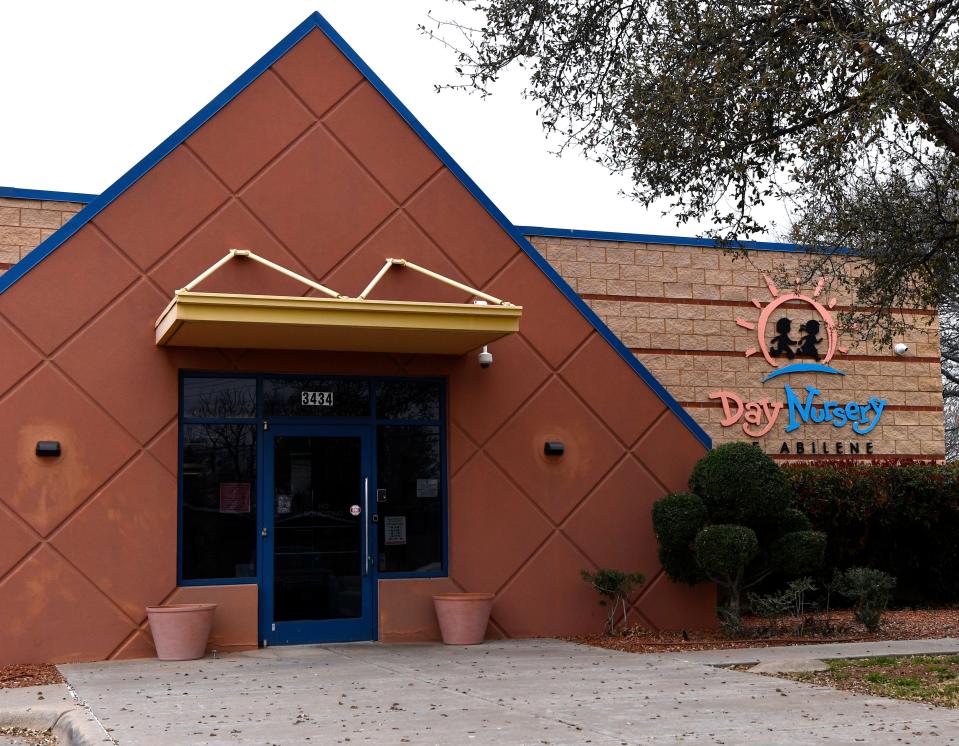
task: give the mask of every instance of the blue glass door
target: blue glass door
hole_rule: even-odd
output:
[[[371,431],[364,426],[277,425],[265,432],[264,499],[261,513],[264,568],[261,595],[261,619],[264,626],[263,638],[271,644],[283,644],[367,640],[373,638],[373,608],[374,545],[370,540],[375,499],[371,499]]]

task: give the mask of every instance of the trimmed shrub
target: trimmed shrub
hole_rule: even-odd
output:
[[[749,443],[737,442],[722,445],[710,452],[695,465],[689,483],[691,491],[702,498],[712,522],[747,525],[759,528],[779,523],[784,512],[792,506],[789,480],[776,463],[758,448]]]
[[[753,445],[738,442],[722,445],[705,455],[695,466],[689,483],[693,492],[666,495],[653,506],[653,520],[660,560],[667,575],[674,580],[691,584],[707,579],[716,582],[721,591],[720,606],[717,610],[721,623],[731,633],[741,628],[741,600],[744,592],[774,574],[800,574],[819,569],[825,550],[825,535],[812,530],[808,519],[792,505],[789,480],[772,459]]]
[[[733,584],[742,574],[743,569],[755,558],[759,550],[759,543],[755,532],[745,526],[730,524],[721,524],[704,528],[696,537],[694,546],[697,560],[700,566],[709,577],[720,578]]]

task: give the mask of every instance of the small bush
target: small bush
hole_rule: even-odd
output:
[[[608,609],[605,633],[609,635],[615,634],[617,626],[616,617],[618,610],[622,608],[622,623],[624,627],[627,620],[627,599],[632,590],[644,582],[644,576],[640,573],[627,573],[622,571],[610,569],[598,569],[594,574],[586,570],[581,570],[581,578],[590,584],[600,595],[599,605]]]
[[[897,580],[887,573],[873,568],[855,567],[842,572],[837,579],[836,590],[853,602],[856,621],[864,625],[871,632],[877,632],[881,625],[881,617],[887,607]]]
[[[801,636],[805,630],[805,615],[809,605],[806,594],[817,591],[817,586],[811,577],[803,577],[792,581],[780,592],[761,596],[750,592],[747,596],[751,610],[757,615],[770,619],[776,619],[788,614],[792,617],[794,624],[793,631]]]

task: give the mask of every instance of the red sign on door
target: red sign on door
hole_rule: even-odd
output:
[[[251,483],[220,483],[219,488],[219,513],[249,513],[251,509]]]

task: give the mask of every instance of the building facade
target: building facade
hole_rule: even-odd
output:
[[[612,567],[646,574],[629,612],[635,622],[660,630],[712,624],[714,591],[670,583],[659,566],[649,510],[663,493],[685,489],[691,467],[716,440],[738,437],[719,423],[734,394],[743,400],[741,418],[779,411],[768,437],[798,440],[785,432],[793,407],[772,405],[771,388],[821,386],[820,398],[865,402],[846,417],[871,439],[857,453],[941,453],[942,415],[931,411],[938,389],[871,389],[869,375],[924,379],[931,363],[888,360],[885,352],[837,348],[826,320],[812,338],[839,373],[795,371],[756,385],[779,362],[747,358],[734,315],[761,312],[750,300],[766,280],[716,283],[729,260],[714,247],[513,227],[326,21],[315,14],[101,196],[5,190],[0,194],[0,242],[6,267],[0,278],[0,452],[11,455],[0,492],[0,605],[11,610],[0,649],[0,662],[126,658],[153,654],[144,608],[158,603],[217,602],[212,647],[224,650],[297,642],[437,639],[431,595],[456,590],[496,593],[490,637],[580,634],[602,628],[602,612],[579,570]],[[829,422],[801,426],[833,428],[823,442],[854,441],[837,423],[838,403]],[[811,329],[807,301],[788,297],[778,307],[802,306],[794,324]],[[914,343],[916,357],[933,357],[931,337]],[[822,409],[816,401],[801,403],[809,418]],[[487,345],[492,365],[477,356]]]

